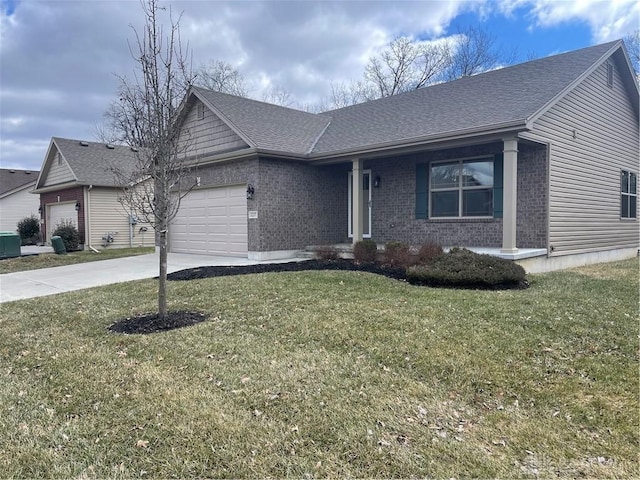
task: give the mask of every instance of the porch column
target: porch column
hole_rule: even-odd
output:
[[[363,163],[361,159],[354,159],[352,163],[352,215],[353,243],[363,240],[363,207],[364,195],[363,197],[362,163]]]
[[[518,143],[517,136],[503,139],[504,146],[503,153],[504,164],[503,187],[503,236],[501,253],[516,253],[518,250],[516,240],[517,206],[517,171]]]

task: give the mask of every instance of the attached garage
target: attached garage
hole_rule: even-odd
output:
[[[247,212],[246,185],[232,186],[194,190],[182,199],[180,209],[169,230],[170,252],[245,257],[248,253]]]
[[[47,215],[46,219],[47,231],[47,241],[50,242],[51,237],[57,226],[61,224],[71,222],[77,229],[78,225],[78,213],[76,210],[76,201],[72,202],[60,203],[46,205],[46,209]]]

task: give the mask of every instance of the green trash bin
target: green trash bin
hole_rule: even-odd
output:
[[[21,254],[21,245],[20,238],[18,234],[14,232],[2,231],[4,232],[0,232],[0,258],[10,258],[19,257]]]
[[[66,249],[63,240],[60,236],[52,236],[51,239],[52,246],[56,254],[64,254],[66,253]]]

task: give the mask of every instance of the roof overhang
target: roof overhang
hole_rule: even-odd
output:
[[[17,187],[0,194],[0,199],[7,197],[16,193],[18,193],[26,189],[30,189],[34,187],[36,184],[36,178],[34,178],[34,180],[30,182]]]
[[[516,136],[520,133],[530,130],[530,126],[525,120],[497,125],[493,125],[489,128],[477,128],[421,137],[350,149],[318,155],[311,155],[310,160],[315,164],[328,164],[355,158],[369,158],[387,156],[392,153],[408,153],[425,149],[444,148],[497,141],[509,136]]]

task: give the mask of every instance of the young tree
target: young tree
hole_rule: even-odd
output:
[[[190,188],[187,176],[192,167],[185,158],[186,145],[185,132],[181,133],[179,120],[182,112],[182,103],[193,82],[193,77],[188,60],[188,46],[183,52],[180,38],[179,19],[174,19],[171,11],[159,6],[158,0],[141,0],[145,21],[143,32],[134,30],[135,44],[129,48],[137,64],[137,70],[132,80],[126,77],[119,77],[120,82],[117,100],[111,104],[106,114],[111,130],[118,133],[118,140],[132,147],[135,153],[135,163],[126,168],[114,168],[114,173],[124,187],[121,196],[121,202],[127,210],[152,226],[156,231],[159,250],[158,316],[163,320],[167,314],[167,233],[170,222],[178,212],[180,201]],[[168,13],[169,25],[166,32],[160,18],[163,12]]]

